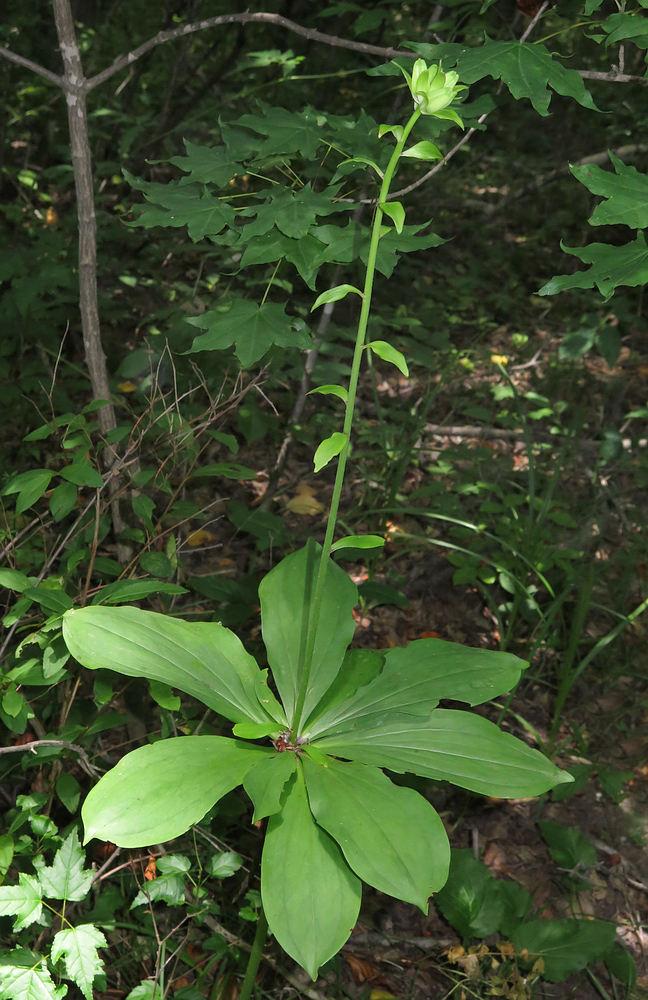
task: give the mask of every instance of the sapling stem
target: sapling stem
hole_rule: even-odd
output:
[[[256,931],[243,982],[239,996],[239,1000],[250,1000],[267,935],[268,927],[268,923],[262,906],[260,907]]]
[[[302,720],[303,709],[310,681],[310,671],[319,621],[325,580],[334,535],[346,466],[349,453],[355,403],[372,297],[374,278],[383,217],[381,205],[385,203],[389,193],[389,188],[408,137],[422,112],[417,108],[406,124],[393,152],[383,178],[373,221],[370,248],[367,262],[361,309],[358,325],[345,408],[343,431],[346,439],[339,455],[336,474],[310,615],[303,671],[299,687],[292,725],[293,736],[298,735]]]

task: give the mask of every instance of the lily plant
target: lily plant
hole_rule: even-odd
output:
[[[320,295],[313,307],[356,293],[362,302],[349,387],[322,386],[315,390],[345,399],[344,428],[320,444],[315,455],[316,471],[338,456],[336,480],[323,546],[312,540],[271,569],[259,586],[261,617],[268,669],[262,669],[234,633],[216,622],[190,622],[132,607],[111,607],[101,603],[65,612],[62,629],[70,652],[83,666],[161,682],[198,699],[233,726],[232,735],[185,735],[153,742],[126,755],[89,793],[82,808],[86,842],[95,836],[132,849],[175,839],[200,821],[220,798],[241,784],[253,803],[253,822],[267,820],[261,866],[261,911],[252,954],[240,997],[249,998],[268,927],[283,949],[315,979],[321,966],[345,944],[359,916],[362,882],[427,911],[429,898],[447,880],[450,851],[442,821],[424,795],[392,780],[384,771],[450,782],[479,794],[514,798],[535,796],[570,778],[542,754],[476,713],[438,706],[443,699],[473,707],[512,690],[526,664],[512,654],[469,648],[434,638],[387,650],[349,649],[356,628],[352,613],[358,599],[357,587],[331,556],[334,550],[382,545],[380,536],[351,536],[333,541],[344,472],[350,445],[354,404],[363,352],[368,349],[407,372],[405,357],[385,341],[365,341],[378,244],[386,231],[385,214],[400,232],[405,215],[401,203],[388,200],[389,187],[401,155],[434,160],[442,155],[430,141],[405,149],[408,136],[421,114],[462,121],[450,105],[461,89],[455,75],[417,59],[411,77],[404,71],[415,109],[405,126],[381,126],[381,134],[392,133],[397,142],[385,173],[369,162],[382,179],[363,290],[345,284]]]

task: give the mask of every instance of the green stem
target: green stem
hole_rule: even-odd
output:
[[[367,263],[362,302],[350,375],[343,430],[346,440],[339,456],[334,486],[319,566],[309,625],[304,664],[293,720],[292,730],[295,735],[299,733],[305,700],[310,680],[310,670],[319,620],[325,581],[337,518],[347,460],[349,455],[351,434],[356,396],[370,310],[376,264],[383,217],[382,205],[386,202],[392,180],[407,139],[421,114],[417,108],[404,127],[402,135],[393,152],[383,178],[372,227],[371,243]]]
[[[268,927],[268,923],[263,908],[260,908],[258,922],[254,940],[248,962],[245,975],[239,996],[239,1000],[250,1000],[267,935]]]

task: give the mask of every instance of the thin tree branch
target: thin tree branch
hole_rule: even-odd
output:
[[[86,86],[89,91],[135,61],[156,46],[204,29],[235,23],[267,23],[283,27],[312,41],[321,42],[330,46],[346,48],[358,52],[371,55],[379,55],[389,59],[399,56],[414,59],[418,57],[416,53],[389,47],[383,47],[349,40],[304,27],[280,15],[266,12],[225,15],[209,18],[173,29],[160,32],[127,54],[117,58],[112,65],[86,81]]]
[[[58,87],[63,87],[63,78],[32,61],[14,52],[6,46],[0,46],[0,55],[4,56],[7,60],[30,70],[43,77]]]
[[[0,747],[0,755],[17,752],[28,751],[35,753],[40,747],[47,746],[57,747],[71,750],[79,755],[82,765],[88,774],[93,778],[100,774],[100,770],[90,762],[85,749],[76,744],[66,741],[47,739],[29,742],[21,745],[5,747]]]

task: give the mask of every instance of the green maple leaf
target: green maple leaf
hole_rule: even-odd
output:
[[[59,931],[52,940],[51,957],[53,962],[57,962],[60,957],[64,955],[66,975],[75,982],[87,1000],[92,1000],[93,994],[92,987],[95,977],[103,972],[103,965],[98,954],[98,949],[107,947],[107,942],[103,933],[91,923]]]
[[[187,354],[205,350],[224,350],[235,344],[236,354],[244,368],[259,360],[274,343],[282,347],[291,346],[307,349],[311,343],[302,321],[287,316],[282,305],[274,303],[265,303],[260,306],[253,302],[237,298],[227,313],[211,311],[186,321],[207,331],[196,338]]]
[[[38,880],[46,897],[71,901],[78,901],[85,897],[90,888],[94,875],[91,870],[84,871],[85,856],[80,846],[77,830],[72,830],[55,855],[52,866],[45,866],[42,857],[37,857],[34,861],[34,866],[37,870]]]

